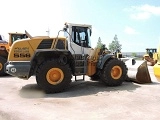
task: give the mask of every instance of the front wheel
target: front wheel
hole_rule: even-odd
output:
[[[127,69],[125,63],[122,61],[117,59],[113,59],[111,60],[106,64],[105,65],[101,72],[101,80],[108,86],[118,86],[122,84],[123,82],[124,81],[125,81],[127,74]]]
[[[52,59],[53,60],[49,60],[44,62],[39,66],[37,71],[36,74],[36,79],[37,83],[41,88],[45,90],[46,93],[55,93],[60,92],[66,89],[69,85],[71,81],[71,72],[70,68],[68,64],[64,65],[59,65],[57,61]]]
[[[4,65],[7,61],[5,58],[0,56],[0,76],[3,76],[7,75],[4,70]]]

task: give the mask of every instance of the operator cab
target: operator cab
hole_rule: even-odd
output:
[[[72,36],[71,34],[73,42],[78,45],[81,46],[85,47],[89,47],[90,48],[91,47],[90,40],[90,29],[86,27],[72,26]]]
[[[153,58],[153,54],[157,52],[157,49],[155,48],[148,48],[147,47],[146,52],[151,58]]]
[[[81,24],[77,24],[65,23],[64,32],[65,30],[65,37],[67,38],[68,42],[68,47],[69,51],[73,54],[89,54],[91,47],[91,39],[90,41],[91,33],[91,25]]]
[[[28,38],[29,37],[25,34],[19,33],[12,33],[14,34],[10,33],[9,33],[11,36],[11,43],[12,43],[17,40],[24,39]]]
[[[0,43],[7,44],[7,40],[6,42],[5,39],[3,35],[0,35]]]
[[[152,53],[156,53],[157,51],[157,49],[155,48],[147,48],[146,51],[147,53],[151,52]]]

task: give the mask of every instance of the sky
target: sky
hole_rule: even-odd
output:
[[[160,40],[160,0],[0,0],[0,34],[4,35],[5,39],[8,39],[8,32],[23,32],[26,30],[33,36],[37,36],[48,35],[47,30],[51,31],[50,32],[49,36],[56,36],[59,30],[63,29],[64,23],[66,22],[70,23],[83,24],[87,24],[92,25],[92,29],[91,44],[93,48],[96,47],[99,36],[101,39],[103,44],[106,44],[106,48],[112,42],[115,35],[117,35],[119,42],[122,46],[122,52],[145,52],[145,48],[157,48]]]

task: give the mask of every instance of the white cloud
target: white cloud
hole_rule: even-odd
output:
[[[154,15],[155,16],[160,16],[160,6],[153,6],[146,4],[145,5],[137,6],[131,6],[131,8],[127,8],[123,10],[127,11],[131,13],[130,16],[132,19],[140,20],[144,20],[148,19],[152,16]]]
[[[132,14],[129,16],[133,19],[140,20],[149,19],[151,16],[151,14],[147,12],[139,12],[141,13]]]
[[[160,15],[160,5],[159,7],[153,6],[151,6],[147,4],[139,7],[137,7],[137,10],[147,12],[154,15]]]
[[[131,35],[135,34],[139,34],[140,33],[136,32],[136,30],[128,26],[126,26],[124,30],[124,32],[128,34],[133,34]]]

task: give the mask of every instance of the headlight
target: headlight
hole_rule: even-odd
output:
[[[11,68],[11,72],[14,73],[16,73],[16,68]]]

